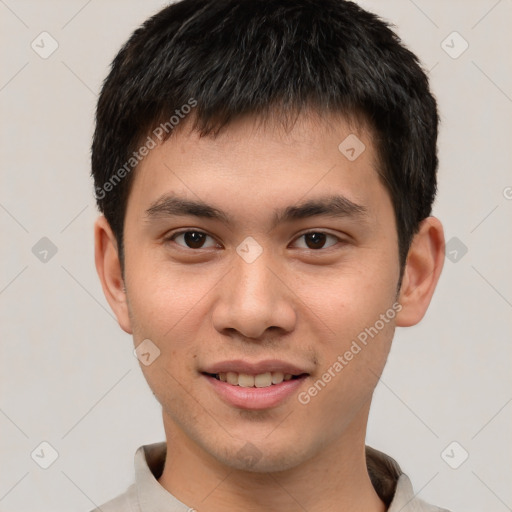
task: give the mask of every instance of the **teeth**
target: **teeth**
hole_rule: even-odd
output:
[[[274,372],[270,375],[272,375],[272,384],[278,384],[284,380],[284,374],[281,372]]]
[[[292,380],[292,374],[285,374],[281,372],[268,372],[256,375],[255,376],[241,373],[240,374],[233,372],[228,372],[226,373],[220,373],[215,376],[218,380],[237,386],[246,387],[252,387],[261,388],[282,383],[284,381]]]
[[[230,384],[234,385],[238,385],[238,376],[236,373],[232,372],[228,372],[226,375],[226,381]]]
[[[244,374],[239,374],[238,377],[238,385],[242,387],[253,387],[255,383],[255,377],[250,375]]]
[[[254,383],[255,387],[259,388],[266,387],[272,385],[272,374],[269,372],[266,373],[257,375],[254,379]]]

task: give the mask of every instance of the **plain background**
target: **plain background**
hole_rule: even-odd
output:
[[[0,70],[1,161],[0,218],[1,233],[0,300],[0,511],[16,512],[88,510],[123,492],[133,480],[133,454],[140,445],[164,440],[160,409],[146,383],[133,354],[133,340],[120,329],[103,295],[93,263],[93,223],[97,215],[89,171],[89,154],[96,98],[111,60],[134,29],[165,4],[160,1],[44,1],[0,0],[1,65]],[[405,43],[419,56],[430,77],[442,117],[439,145],[439,192],[433,213],[443,221],[450,252],[428,314],[419,326],[398,330],[389,360],[375,395],[367,443],[392,455],[401,465],[422,498],[455,511],[512,511],[511,460],[512,381],[511,362],[512,277],[510,272],[512,203],[511,151],[512,77],[510,62],[512,7],[511,0],[366,0],[359,3],[393,23]],[[51,444],[60,456],[48,469],[42,469],[30,456],[45,441]],[[43,60],[30,45],[45,30],[58,42],[58,50]],[[42,262],[33,248],[43,236],[51,240],[58,252]],[[466,452],[470,455],[456,470],[449,466],[459,464]],[[453,58],[466,44],[470,45],[459,57]]]

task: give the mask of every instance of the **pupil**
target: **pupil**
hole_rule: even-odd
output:
[[[187,245],[192,248],[199,248],[201,247],[203,242],[204,242],[204,234],[196,232],[188,232],[184,234],[184,238]]]
[[[310,244],[306,243],[310,249],[315,249],[320,248],[324,245],[325,241],[326,235],[322,233],[310,233],[306,235],[306,240],[309,240],[313,242],[313,247],[310,247]]]

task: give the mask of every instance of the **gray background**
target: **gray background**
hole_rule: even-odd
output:
[[[133,454],[139,445],[164,440],[159,407],[143,378],[133,353],[132,339],[120,329],[103,296],[93,263],[93,222],[97,215],[89,175],[89,151],[96,97],[110,62],[122,43],[139,24],[165,4],[160,1],[44,1],[0,0],[1,65],[0,70],[1,166],[0,213],[1,238],[0,295],[0,511],[86,511],[123,491],[133,480]],[[512,189],[511,154],[512,74],[510,68],[512,0],[403,0],[389,1],[367,0],[359,3],[397,25],[397,31],[428,69],[441,112],[439,193],[434,212],[444,223],[449,252],[441,279],[427,315],[419,326],[398,330],[389,360],[376,393],[366,442],[396,457],[422,498],[456,511],[512,511],[510,463],[512,459],[511,312],[512,303],[511,246]],[[48,51],[51,43],[38,35],[45,30],[58,42],[58,49],[45,60],[31,48],[32,40]],[[43,469],[31,458],[49,463],[50,450],[39,444],[46,440],[60,455],[48,469]],[[52,241],[58,251],[45,253],[45,237]],[[457,31],[470,46],[456,58],[465,43],[453,33]],[[463,459],[466,450],[470,457],[455,470]]]

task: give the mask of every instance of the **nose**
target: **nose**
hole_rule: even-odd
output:
[[[212,315],[212,319],[215,329],[222,334],[233,335],[233,331],[238,332],[241,336],[257,340],[264,338],[267,330],[274,331],[278,330],[287,333],[294,329],[296,321],[295,295],[286,280],[286,274],[279,270],[269,251],[264,251],[256,260],[251,262],[246,261],[236,253],[233,258],[233,268],[219,284],[216,288],[217,295]]]

